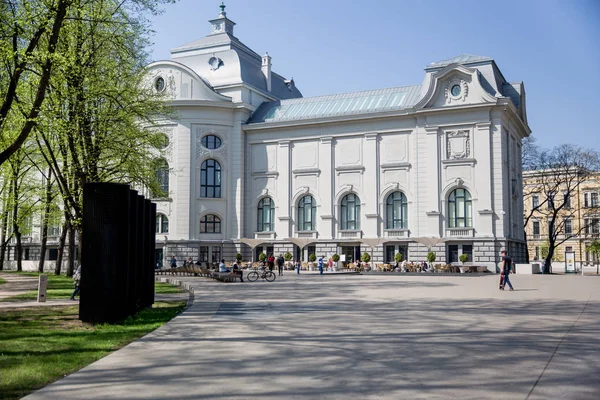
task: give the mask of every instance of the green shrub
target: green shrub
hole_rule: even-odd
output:
[[[284,255],[284,260],[286,261],[290,261],[292,258],[293,257],[291,253],[290,252],[286,252]]]
[[[427,261],[430,262],[430,263],[435,261],[436,260],[436,256],[434,252],[429,252],[427,255]]]
[[[459,257],[459,259],[462,263],[467,262],[469,258],[467,254],[461,254]]]
[[[236,259],[239,263],[242,259],[243,258],[241,253],[237,253],[236,255]]]
[[[364,252],[361,258],[363,262],[368,263],[370,261],[371,257],[369,254],[370,253],[365,252],[365,254]]]
[[[312,252],[309,256],[309,261],[311,262],[315,262],[317,258],[315,254],[313,253]]]
[[[397,262],[401,262],[403,261],[403,257],[401,253],[396,253],[394,257],[395,261]]]
[[[264,262],[266,259],[266,255],[265,253],[261,253],[258,258],[259,262]]]
[[[340,257],[338,254],[334,254],[332,257],[332,259],[334,262],[338,262],[340,258]]]

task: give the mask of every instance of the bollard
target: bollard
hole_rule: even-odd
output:
[[[43,274],[39,276],[37,302],[46,302],[46,298],[48,281],[48,276]]]

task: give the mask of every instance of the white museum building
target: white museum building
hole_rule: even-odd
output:
[[[328,257],[336,253],[353,262],[364,252],[373,253],[373,262],[388,262],[399,252],[409,261],[424,261],[428,251],[435,251],[438,263],[455,263],[463,252],[474,263],[495,270],[501,248],[507,248],[517,262],[525,262],[522,190],[521,139],[529,135],[523,82],[508,82],[491,57],[463,55],[426,65],[423,82],[418,85],[303,98],[294,81],[271,71],[271,56],[257,54],[234,36],[234,24],[222,8],[217,18],[210,21],[212,31],[206,37],[171,50],[171,59],[148,65],[149,81],[157,91],[166,91],[178,116],[159,127],[170,139],[161,182],[168,197],[157,199],[157,262],[165,264],[174,254],[180,262],[191,257],[202,262],[231,261],[239,251],[247,261],[261,252],[279,255],[288,252],[305,261],[311,253]]]

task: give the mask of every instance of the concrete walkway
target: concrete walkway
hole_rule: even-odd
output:
[[[599,399],[600,390],[600,278],[578,276],[513,276],[514,292],[497,290],[498,276],[428,276],[368,275],[321,279],[286,274],[272,283],[222,283],[194,277],[179,277],[194,286],[196,300],[192,307],[158,330],[93,364],[31,395],[27,399],[392,399]]]

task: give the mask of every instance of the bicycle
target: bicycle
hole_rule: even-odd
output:
[[[248,282],[253,282],[257,280],[260,278],[267,280],[268,282],[272,282],[276,279],[276,275],[271,271],[267,269],[262,269],[260,270],[254,270],[248,273],[247,278]]]

